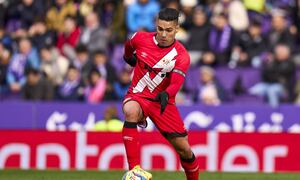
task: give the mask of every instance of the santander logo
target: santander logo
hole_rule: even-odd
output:
[[[100,133],[70,132],[24,131],[18,132],[0,131],[0,137],[9,137],[0,139],[0,169],[13,168],[29,169],[34,168],[40,169],[55,168],[64,170],[73,169],[83,170],[84,169],[97,169],[101,170],[116,169],[128,169],[125,157],[125,150],[123,145],[121,133]],[[299,139],[300,135],[296,134],[284,134],[280,135],[283,140],[279,140],[278,135],[253,133],[254,134],[241,133],[193,132],[189,137],[194,152],[200,163],[200,168],[207,171],[248,172],[300,171],[298,165],[300,145],[293,141]],[[159,136],[158,132],[146,133],[141,133],[142,139],[145,139],[141,143],[141,165],[146,169],[159,169],[173,171],[181,169],[179,160],[176,154],[170,145],[162,138],[153,138]],[[290,139],[290,141],[285,140]]]

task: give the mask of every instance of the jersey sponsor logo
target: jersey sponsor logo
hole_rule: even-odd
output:
[[[156,87],[159,86],[166,76],[164,75],[167,73],[172,71],[175,66],[176,59],[175,61],[174,57],[178,54],[175,48],[174,48],[168,53],[151,68],[154,69],[160,69],[160,70],[152,80],[150,77],[150,73],[148,72],[139,80],[137,84],[133,89],[133,93],[135,93],[142,92],[147,86],[151,93],[152,92],[153,92]]]

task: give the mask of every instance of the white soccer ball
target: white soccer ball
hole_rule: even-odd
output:
[[[129,171],[127,172],[123,175],[122,180],[147,180],[147,178],[133,171]]]

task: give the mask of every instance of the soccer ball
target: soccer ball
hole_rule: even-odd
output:
[[[122,178],[122,180],[147,180],[147,178],[133,171],[129,171],[127,172],[126,172]]]

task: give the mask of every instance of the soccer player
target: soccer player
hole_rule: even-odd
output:
[[[185,79],[185,75],[190,63],[190,59],[188,53],[181,43],[174,39],[179,27],[178,22],[179,13],[176,9],[167,8],[160,10],[156,23],[156,32],[136,32],[125,44],[124,60],[130,65],[135,67],[132,82],[127,94],[123,102],[123,111],[125,115],[125,122],[122,132],[129,168],[143,173],[149,179],[153,178],[151,174],[140,168],[140,152],[137,125],[146,125],[146,117],[150,117],[160,132],[172,145],[180,157],[181,164],[186,174],[187,180],[198,180],[199,170],[199,166],[196,158],[192,151],[187,138],[187,132],[185,128],[181,117],[175,103],[175,97]]]

